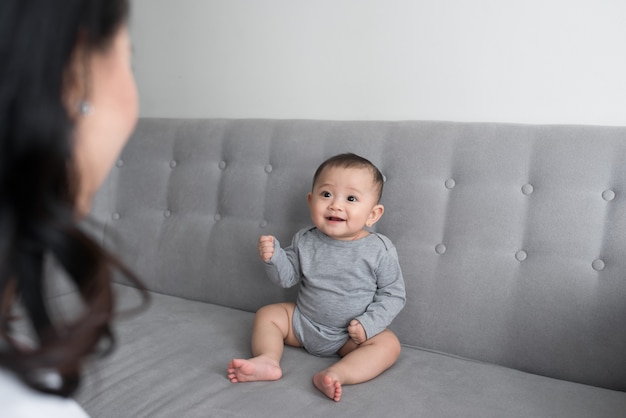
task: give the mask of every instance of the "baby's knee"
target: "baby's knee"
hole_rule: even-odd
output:
[[[389,350],[389,354],[397,358],[400,354],[401,350],[401,344],[397,336],[391,330],[387,329],[379,334],[382,338],[381,342],[385,345],[387,350]]]
[[[279,304],[272,304],[270,305],[266,305],[257,310],[256,315],[257,319],[270,317],[274,317],[281,314],[282,309],[277,305]]]
[[[289,303],[279,303],[275,304],[272,304],[261,307],[256,313],[255,319],[258,320],[285,320],[291,321],[293,310]]]

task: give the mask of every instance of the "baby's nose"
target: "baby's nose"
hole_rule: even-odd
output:
[[[330,204],[330,209],[335,210],[342,210],[342,205],[337,200],[333,200]]]

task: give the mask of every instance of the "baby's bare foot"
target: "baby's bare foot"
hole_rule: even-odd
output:
[[[276,380],[280,379],[282,375],[282,371],[277,363],[273,360],[263,356],[259,356],[248,360],[242,359],[234,359],[229,363],[227,371],[229,380],[234,383],[267,380]]]
[[[334,373],[324,370],[316,374],[313,379],[314,385],[323,393],[328,397],[334,401],[339,402],[341,398],[342,392],[342,386],[337,377]]]

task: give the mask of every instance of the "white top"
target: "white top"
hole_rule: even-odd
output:
[[[19,381],[16,377],[5,371],[0,369],[0,416],[8,418],[89,418],[86,412],[73,399],[39,393],[27,387]]]

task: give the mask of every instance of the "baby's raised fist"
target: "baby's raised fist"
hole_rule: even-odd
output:
[[[260,257],[264,262],[268,262],[272,257],[274,253],[274,237],[270,235],[260,236],[258,244],[258,249]]]

